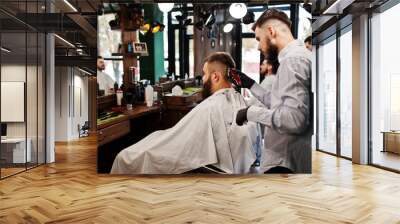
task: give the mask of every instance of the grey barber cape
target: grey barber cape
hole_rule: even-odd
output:
[[[111,174],[179,174],[208,165],[212,165],[229,174],[237,174],[248,173],[252,164],[255,160],[255,154],[253,148],[255,141],[250,135],[249,127],[245,125],[243,126],[237,126],[235,120],[237,111],[247,106],[242,96],[233,89],[229,88],[219,90],[199,104],[184,117],[173,127],[166,130],[154,132],[139,142],[121,151],[115,159],[112,167]]]
[[[249,121],[257,122],[265,125],[264,142],[264,148],[261,154],[261,160],[260,171],[264,172],[273,167],[280,166],[288,168],[295,173],[311,173],[311,139],[312,133],[310,111],[312,110],[310,102],[311,74],[311,52],[306,49],[302,41],[294,40],[279,52],[278,58],[280,65],[277,72],[275,81],[273,82],[271,90],[266,90],[256,83],[250,89],[251,93],[265,106],[250,106],[247,112],[247,117]]]

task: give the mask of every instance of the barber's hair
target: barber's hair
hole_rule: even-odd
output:
[[[304,43],[310,43],[311,45],[312,41],[312,36],[308,36],[304,41]]]
[[[252,28],[253,31],[255,31],[257,27],[260,27],[265,24],[268,20],[275,19],[276,19],[282,22],[288,26],[290,29],[291,27],[291,21],[288,16],[284,12],[274,9],[269,9],[265,11],[262,14],[253,25]]]
[[[217,62],[221,63],[225,65],[229,68],[235,68],[236,66],[236,65],[233,59],[230,54],[229,54],[225,52],[216,52],[211,54],[205,58],[204,63],[210,63]]]

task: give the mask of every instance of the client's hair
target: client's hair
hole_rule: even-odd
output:
[[[210,63],[217,62],[221,63],[225,65],[229,68],[235,68],[236,66],[236,65],[233,59],[228,53],[224,52],[216,52],[211,54],[205,58],[204,63]]]
[[[236,65],[231,55],[225,52],[216,52],[211,54],[205,58],[204,63],[209,63],[217,62],[222,64],[226,66],[226,69],[224,73],[223,71],[223,76],[225,80],[229,81],[228,77],[227,76],[227,69],[230,68],[235,68],[236,66]]]

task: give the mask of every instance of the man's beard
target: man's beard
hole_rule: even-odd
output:
[[[205,99],[212,95],[211,88],[211,79],[208,79],[207,81],[203,83],[203,89],[202,93],[203,99]]]
[[[269,38],[266,40],[268,48],[267,52],[264,52],[264,55],[268,61],[277,61],[278,59],[278,50],[277,46],[272,44],[270,39]]]

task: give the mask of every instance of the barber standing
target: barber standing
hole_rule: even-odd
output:
[[[265,125],[265,138],[264,149],[261,160],[260,171],[267,173],[311,173],[311,137],[312,133],[310,96],[311,94],[311,52],[306,49],[302,41],[295,40],[291,32],[291,22],[285,13],[274,9],[269,9],[263,13],[253,26],[256,38],[259,43],[258,49],[263,53],[266,58],[278,58],[280,65],[277,71],[276,80],[273,84],[270,91],[264,89],[253,80],[243,73],[239,72],[242,83],[242,87],[248,88],[266,107],[252,106],[238,111],[236,121],[238,125],[242,125],[245,121],[254,121]]]

